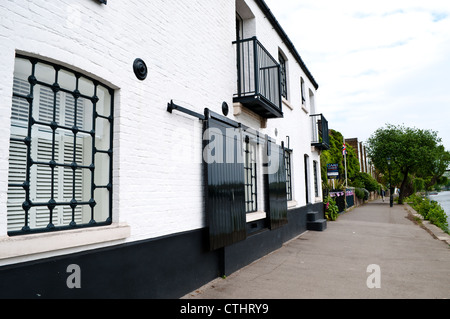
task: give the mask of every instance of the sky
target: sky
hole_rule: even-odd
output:
[[[380,0],[376,1],[348,0],[265,0],[267,4],[294,45],[308,68],[319,85],[316,100],[317,110],[327,118],[330,128],[341,132],[345,138],[356,138],[364,142],[379,128],[385,127],[387,123],[436,131],[446,149],[450,152],[450,0]]]

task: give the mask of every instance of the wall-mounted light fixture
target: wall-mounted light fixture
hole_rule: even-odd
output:
[[[222,105],[222,112],[224,116],[227,116],[229,111],[229,108],[227,103],[225,102],[223,102]]]
[[[144,61],[142,59],[138,58],[136,58],[133,64],[133,69],[135,74],[138,79],[142,81],[143,79],[144,81],[147,76],[148,70],[146,65]]]

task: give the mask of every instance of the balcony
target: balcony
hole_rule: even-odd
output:
[[[312,127],[312,140],[311,145],[316,147],[322,150],[329,150],[330,146],[328,126],[328,122],[322,114],[317,114],[315,115],[311,115]]]
[[[282,107],[280,72],[280,67],[278,63],[268,52],[257,39],[258,38],[254,37],[249,39],[239,40],[232,43],[236,45],[237,57],[237,92],[234,96],[233,102],[239,102],[246,107],[264,118],[283,118]]]

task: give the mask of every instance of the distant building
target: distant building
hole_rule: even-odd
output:
[[[359,162],[360,168],[360,172],[368,173],[370,175],[374,177],[375,177],[375,169],[368,156],[366,147],[363,142],[359,142],[357,138],[352,138],[348,139],[345,139],[345,143],[351,146],[355,151]]]

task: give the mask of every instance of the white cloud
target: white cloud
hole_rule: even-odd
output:
[[[376,129],[387,123],[398,124],[438,131],[447,149],[450,150],[450,5],[449,0],[381,0],[374,2],[355,0],[265,0],[277,19],[292,41],[320,86],[318,96],[318,107],[326,116],[330,123],[330,127],[338,130],[348,137],[356,137],[365,141]]]

